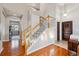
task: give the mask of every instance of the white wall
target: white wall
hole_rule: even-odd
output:
[[[34,44],[33,42],[33,45],[29,48],[27,50],[27,54],[29,54],[38,50],[47,46],[55,43],[56,41],[55,34],[54,36],[55,33],[51,30],[53,29],[46,29],[36,40]]]
[[[3,48],[2,45],[3,45],[2,42],[5,36],[5,25],[4,21],[5,23],[4,19],[5,20],[4,16],[2,12],[3,10],[1,6],[0,7],[0,22],[1,20],[0,25],[1,36],[0,45],[0,52],[1,52]]]
[[[62,41],[62,22],[69,21],[73,21],[73,34],[79,34],[79,22],[78,24],[79,20],[79,4],[73,4],[75,3],[71,4],[65,4],[65,7],[63,3],[63,5],[56,5],[57,9],[56,7],[56,20],[61,23],[59,24],[61,25],[60,28],[60,38]],[[63,16],[64,14],[65,11],[67,14],[67,16]],[[64,10],[64,8],[65,8],[65,9]]]
[[[33,29],[39,22],[39,16],[37,15],[31,14],[31,23]]]
[[[9,41],[9,31],[10,21],[20,21],[20,18],[12,16],[6,16],[5,19],[4,23],[5,21],[5,39],[2,41]]]
[[[62,18],[63,6],[64,8],[63,4],[56,4],[56,21],[59,22],[60,22],[60,40],[62,40]]]
[[[44,16],[48,16],[48,15],[52,17],[54,17],[49,19],[53,21],[51,23],[52,27],[52,32],[53,32],[55,36],[55,40],[57,40],[57,26],[56,13],[56,5],[54,4],[49,4],[49,3],[45,5],[45,11],[44,9],[45,13]]]
[[[1,35],[2,37],[2,32],[1,27],[2,29],[1,24],[1,7],[0,10],[0,36],[1,34],[0,39],[1,39],[0,42],[0,52],[2,48],[2,39]]]
[[[51,26],[52,25],[50,29],[45,30],[41,35],[42,36],[38,36],[40,37],[35,40],[37,40],[33,45],[28,48],[27,52],[28,54],[33,52],[39,49],[47,46],[48,45],[55,43],[57,39],[57,20],[54,18],[49,19],[52,20]],[[56,17],[56,10],[55,12],[56,8],[55,10],[56,6],[55,5],[51,6],[50,4],[46,4],[42,6],[41,4],[41,12],[43,10],[44,12],[41,14],[39,14],[45,17],[49,15],[53,17]],[[43,9],[42,9],[42,8],[43,8]]]
[[[79,36],[79,6],[78,4],[78,8],[77,8],[69,13],[68,17],[68,21],[69,19],[73,21],[73,34],[78,34]]]
[[[68,10],[67,15],[65,18],[62,14],[62,22],[67,21],[73,21],[73,34],[79,34],[79,4],[71,4],[66,7],[68,7],[67,12]]]

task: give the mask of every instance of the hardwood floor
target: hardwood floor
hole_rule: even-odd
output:
[[[65,49],[58,46],[54,45],[53,44],[39,50],[28,55],[25,55],[25,49],[20,43],[20,46],[14,48],[14,46],[13,48],[11,42],[3,42],[3,45],[4,49],[2,53],[1,52],[0,56],[67,56],[68,54],[68,50]]]
[[[35,52],[28,55],[29,56],[68,56],[68,50],[65,49],[58,46],[52,44],[52,45],[46,47]]]
[[[25,49],[20,43],[18,47],[14,47],[13,45],[13,48],[11,42],[3,42],[3,48],[4,48],[1,54],[0,55],[3,56],[23,56],[25,53]],[[16,44],[15,41],[14,44]]]

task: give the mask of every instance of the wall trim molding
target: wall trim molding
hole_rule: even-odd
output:
[[[3,40],[3,42],[6,42],[10,40],[8,40]]]
[[[3,47],[1,48],[0,49],[0,54],[3,50]]]

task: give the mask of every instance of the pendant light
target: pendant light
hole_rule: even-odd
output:
[[[66,17],[67,15],[66,3],[65,5],[64,3],[64,11],[63,16]]]

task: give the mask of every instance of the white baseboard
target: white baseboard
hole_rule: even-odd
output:
[[[8,40],[3,40],[3,42],[6,42],[10,40]]]
[[[51,44],[48,44],[42,47],[40,47],[34,50],[29,52],[28,50],[30,49],[27,50],[27,55],[28,55],[38,50],[46,47],[54,43],[49,43]]]
[[[0,54],[3,50],[3,48],[0,48]]]

